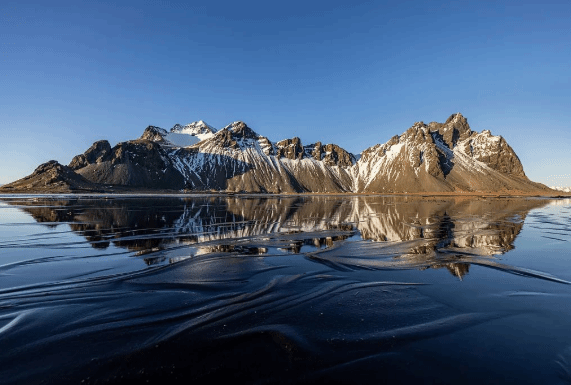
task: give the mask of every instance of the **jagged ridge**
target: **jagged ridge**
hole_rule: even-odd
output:
[[[99,190],[100,186],[75,173],[73,169],[67,166],[61,164],[55,160],[51,160],[38,166],[33,173],[19,180],[1,187],[5,192],[19,191],[54,192],[63,193],[77,191],[95,191]]]
[[[402,134],[393,137],[386,143],[373,146],[363,151],[358,161],[355,156],[337,145],[318,142],[304,146],[299,137],[273,142],[254,131],[243,122],[235,122],[218,131],[200,120],[185,126],[177,124],[170,131],[154,126],[147,127],[140,139],[117,144],[113,149],[107,141],[97,141],[84,153],[73,158],[69,167],[90,182],[99,184],[166,189],[204,191],[208,190],[280,193],[323,192],[409,193],[418,192],[461,192],[484,191],[511,192],[550,191],[546,186],[532,182],[525,175],[522,164],[513,150],[501,136],[494,136],[487,130],[480,133],[472,131],[466,118],[459,113],[450,116],[445,123],[428,123],[418,122]]]
[[[422,122],[417,122],[402,135],[393,137],[386,144],[374,146],[365,150],[353,170],[354,191],[365,192],[406,192],[503,191],[524,191],[547,190],[546,186],[529,181],[524,172],[522,164],[513,150],[501,136],[493,136],[488,130],[478,133],[471,130],[465,117],[458,113],[453,115],[444,123],[433,122],[427,125]]]

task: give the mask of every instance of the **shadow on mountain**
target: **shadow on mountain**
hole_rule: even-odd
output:
[[[74,158],[70,165],[76,172],[91,182],[110,187],[157,189],[168,189],[179,190],[184,188],[198,190],[225,190],[228,186],[229,179],[243,175],[254,167],[250,164],[226,155],[217,154],[201,153],[192,148],[181,148],[177,150],[177,156],[171,158],[166,151],[159,144],[146,140],[136,140],[128,142],[120,143],[111,150],[107,141],[105,148],[98,152],[98,141],[84,154]],[[91,150],[97,152],[92,155]]]
[[[454,155],[451,148],[447,151],[442,149],[437,146],[437,150],[440,167],[445,177],[451,172],[454,167],[454,161],[453,163]],[[436,142],[441,142],[446,147],[444,136],[438,132],[431,132],[432,136]],[[458,133],[455,129],[452,139],[455,144],[458,137]]]
[[[183,175],[186,182],[185,188],[199,191],[214,190],[228,190],[228,180],[238,178],[255,168],[253,164],[242,161],[226,155],[197,152],[199,150],[192,148],[182,148],[177,150],[177,159],[185,166],[176,168],[181,172],[187,173]]]

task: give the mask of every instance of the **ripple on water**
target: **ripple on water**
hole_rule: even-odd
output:
[[[524,364],[519,380],[535,379],[554,358],[562,379],[569,380],[569,334],[556,326],[564,318],[569,282],[547,264],[544,270],[519,265],[513,257],[516,240],[529,235],[559,238],[558,246],[569,236],[569,213],[551,212],[542,200],[428,198],[423,200],[388,197],[252,197],[245,199],[218,196],[187,199],[49,199],[16,199],[0,206],[0,210],[17,208],[19,215],[34,218],[37,224],[12,219],[0,224],[17,233],[0,237],[0,251],[11,258],[0,261],[1,286],[0,291],[0,374],[6,383],[62,382],[142,380],[211,382],[218,379],[245,382],[329,381],[378,382],[378,376],[395,381],[436,378],[482,383],[484,370],[470,368],[466,360],[477,353],[472,350],[503,343],[519,352],[526,342],[559,340],[565,346],[554,346],[534,362],[531,355],[515,358],[491,354],[477,363],[491,370],[495,362],[504,362],[507,373]],[[439,362],[423,351],[446,354],[441,345],[451,349],[449,362]],[[485,291],[474,278],[502,277]],[[470,265],[498,275],[473,274]],[[450,373],[435,368],[442,363]]]

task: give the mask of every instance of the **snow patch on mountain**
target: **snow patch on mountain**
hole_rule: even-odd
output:
[[[557,186],[551,186],[550,188],[554,190],[565,192],[571,192],[571,187]]]
[[[185,134],[195,136],[201,140],[207,139],[213,136],[217,131],[216,129],[205,122],[201,120],[194,122],[190,123],[184,126],[177,124],[171,128],[171,133]]]
[[[212,127],[201,120],[196,122],[191,123],[184,126],[177,124],[168,131],[162,128],[154,126],[147,127],[141,138],[159,143],[161,146],[169,148],[176,147],[188,147],[213,137],[217,130]]]
[[[187,134],[177,133],[168,132],[164,137],[166,144],[178,147],[185,147],[193,145],[197,143],[201,140],[196,136],[191,135]]]
[[[95,143],[86,153],[76,156],[70,166],[80,174],[88,176],[98,183],[131,183],[131,174],[141,175],[137,183],[143,183],[148,173],[145,169],[152,168],[152,174],[165,174],[164,183],[173,178],[179,180],[174,188],[180,189],[181,184],[188,190],[243,191],[281,193],[310,192],[364,192],[379,193],[511,190],[541,189],[526,178],[520,161],[504,139],[486,130],[480,133],[471,130],[466,119],[460,114],[454,114],[444,123],[429,123],[417,122],[403,133],[363,151],[358,158],[337,145],[318,142],[306,145],[297,137],[273,142],[255,132],[243,122],[237,120],[218,131],[201,120],[185,125],[177,124],[168,131],[159,127],[148,126],[139,140],[126,142],[112,149],[107,142]],[[118,165],[125,169],[124,173],[110,172]],[[142,162],[152,153],[152,161]]]
[[[385,174],[389,175],[393,173],[392,168],[394,161],[401,153],[405,143],[396,143],[391,145],[382,145],[378,152],[379,156],[371,159],[367,162],[360,162],[358,169],[357,177],[365,182],[365,188],[369,186],[372,181],[380,174]]]
[[[201,120],[183,126],[178,124],[177,124],[171,128],[170,132],[166,133],[164,137],[165,141],[176,147],[186,147],[194,145],[199,142],[213,137],[217,130],[203,121]]]

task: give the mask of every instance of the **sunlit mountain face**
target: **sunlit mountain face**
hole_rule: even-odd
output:
[[[468,273],[471,260],[481,263],[492,263],[496,257],[512,249],[529,210],[546,204],[541,200],[377,197],[252,197],[219,196],[215,197],[173,198],[56,199],[12,200],[10,204],[19,206],[37,221],[52,227],[65,222],[72,231],[82,236],[93,248],[104,250],[111,245],[134,252],[150,265],[181,259],[170,255],[175,251],[178,255],[184,247],[190,248],[187,257],[216,252],[238,253],[262,255],[270,253],[297,253],[330,266],[353,269],[402,268],[445,268],[459,278]]]
[[[377,194],[438,193],[446,192],[459,194],[491,192],[512,195],[530,194],[551,195],[556,192],[541,184],[529,180],[517,155],[503,137],[492,135],[488,129],[479,133],[471,129],[466,118],[459,113],[454,113],[443,123],[432,122],[428,124],[417,122],[400,135],[396,135],[384,144],[373,144],[356,156],[335,144],[318,142],[304,145],[300,138],[296,137],[275,142],[257,133],[244,122],[236,121],[218,131],[201,120],[184,126],[177,124],[170,131],[154,126],[148,126],[139,139],[119,143],[114,147],[106,140],[97,141],[83,153],[75,156],[67,167],[54,160],[39,165],[32,174],[0,188],[2,193],[68,193],[81,192],[114,193],[173,192],[282,193],[373,193]]]

